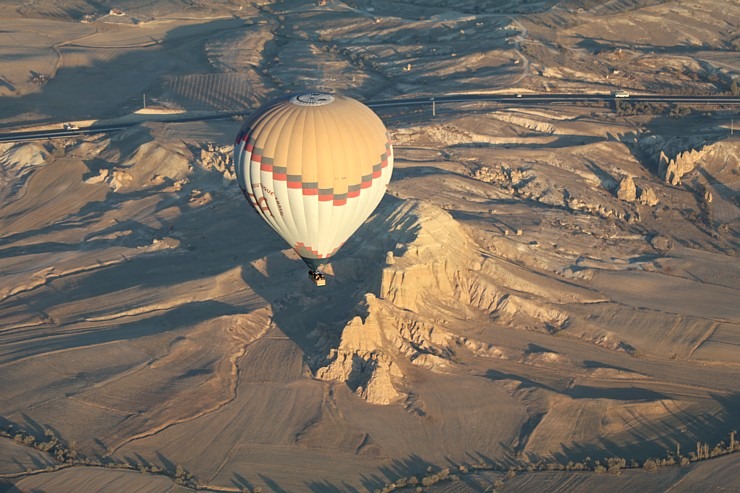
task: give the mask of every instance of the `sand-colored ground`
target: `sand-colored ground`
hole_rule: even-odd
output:
[[[0,146],[0,424],[42,438],[49,429],[85,459],[165,469],[170,476],[80,465],[52,472],[53,456],[0,436],[0,479],[22,491],[118,491],[123,484],[139,491],[185,491],[171,481],[179,464],[203,487],[218,491],[372,491],[403,477],[482,462],[502,466],[621,457],[643,461],[677,449],[687,458],[698,442],[716,444],[740,425],[740,267],[739,140],[729,133],[730,112],[704,109],[676,119],[666,107],[653,115],[625,116],[608,107],[471,104],[444,106],[382,110],[395,146],[395,172],[385,200],[330,265],[327,286],[318,290],[307,280],[302,262],[249,208],[234,181],[230,152],[240,121],[143,124],[114,134]],[[126,117],[143,105],[143,93],[158,112],[249,108],[283,92],[319,86],[364,99],[451,92],[634,91],[724,92],[738,72],[730,17],[738,7],[710,2],[568,2],[483,5],[479,2],[290,2],[245,5],[180,2],[120,2],[124,17],[89,4],[42,1],[16,8],[2,7],[1,54],[0,123],[4,128]],[[621,477],[554,471],[505,478],[502,473],[474,473],[431,491],[483,491],[502,478],[506,491],[591,490],[594,484],[613,489],[692,491],[695,485],[739,490],[733,456],[655,472],[625,471]]]
[[[151,493],[166,491],[174,493],[185,493],[193,490],[173,484],[170,479],[162,476],[144,476],[137,472],[125,471],[114,471],[101,468],[90,468],[81,475],[76,469],[67,469],[42,475],[30,476],[20,481],[7,491],[13,493],[21,491],[72,491],[99,492],[132,491]]]
[[[736,469],[738,464],[738,456],[718,458],[711,463],[702,463],[683,468],[668,468],[653,473],[640,470],[624,470],[619,475],[584,473],[543,472],[520,475],[512,479],[507,479],[504,474],[477,473],[466,475],[463,480],[436,485],[426,490],[435,493],[469,493],[489,490],[496,487],[497,481],[503,482],[504,486],[500,491],[513,492],[523,492],[546,491],[556,493],[566,492],[575,493],[598,491],[608,492],[635,491],[665,491],[687,493],[698,491],[713,492],[737,491]]]

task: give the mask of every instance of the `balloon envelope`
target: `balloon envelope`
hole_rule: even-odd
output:
[[[236,139],[234,154],[235,168],[238,184],[257,213],[315,270],[325,263],[363,223],[381,201],[390,180],[393,166],[393,150],[387,130],[378,116],[366,106],[356,100],[336,94],[308,93],[283,98],[269,103],[258,110],[246,121]]]

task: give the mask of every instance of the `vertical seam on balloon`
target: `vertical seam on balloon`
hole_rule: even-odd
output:
[[[276,181],[280,181],[281,193],[285,191],[286,201],[285,208],[289,209],[289,215],[285,209],[282,216],[283,223],[285,227],[285,234],[290,236],[289,244],[291,244],[299,239],[301,235],[300,230],[295,222],[294,207],[293,201],[290,200],[290,192],[287,188],[287,182],[282,180],[283,174],[276,174],[274,168],[272,173],[273,185],[273,189],[277,194],[277,188]],[[296,131],[297,123],[296,118],[292,117],[295,113],[295,108],[286,105],[286,110],[280,121],[280,127],[275,130],[278,137],[276,149],[280,144],[285,134],[291,135]],[[286,170],[291,157],[289,152],[286,156],[286,162],[281,164],[280,168],[285,168]],[[290,152],[291,147],[287,148]]]
[[[303,198],[303,190],[297,190],[292,193],[301,199],[295,201],[295,208],[291,201],[291,210],[293,214],[296,225],[302,239],[310,240],[311,236],[311,229],[308,220],[308,216],[306,212],[306,204]],[[307,132],[307,128],[311,125],[309,114],[305,109],[301,108],[301,114],[303,115],[302,126],[300,129],[302,140],[301,144],[305,146],[305,140],[310,138]],[[297,167],[302,181],[304,170],[304,162],[303,149],[300,149],[300,166]],[[297,187],[302,188],[300,184]]]
[[[308,108],[306,111],[310,116],[313,127],[314,150],[318,155],[311,156],[316,169],[307,169],[303,164],[301,167],[301,191],[302,199],[301,203],[303,208],[304,220],[307,226],[307,235],[306,239],[314,248],[318,248],[321,231],[321,207],[318,202],[319,196],[319,181],[320,167],[322,164],[319,154],[319,145],[320,137],[317,131],[317,120],[320,115],[320,112],[309,110],[318,110],[315,108]],[[316,176],[316,181],[315,194],[307,193],[303,183],[304,178],[309,174]],[[315,228],[310,227],[311,219],[314,219],[317,227]]]
[[[295,236],[287,226],[284,216],[279,213],[282,206],[277,197],[275,183],[271,165],[269,170],[265,169],[260,165],[261,192],[264,198],[266,192],[270,190],[273,194],[267,193],[270,198],[265,198],[265,205],[269,202],[274,202],[277,210],[277,215],[272,213],[268,206],[269,217],[272,218],[273,228],[279,235],[290,244],[294,241]],[[260,137],[263,132],[265,135],[264,144],[268,143],[270,134],[274,133],[278,135],[281,128],[289,118],[286,118],[288,111],[279,111],[283,108],[276,108],[272,114],[266,115],[261,128]],[[261,148],[259,152],[265,152]],[[255,142],[259,143],[258,137]],[[263,161],[260,156],[259,162]],[[259,148],[255,147],[255,151]]]
[[[370,209],[368,206],[372,203],[373,185],[372,173],[367,174],[368,168],[366,164],[362,168],[362,179],[360,185],[361,190],[365,190],[365,192],[360,193],[358,198],[359,202],[355,207],[354,212],[348,226],[353,232],[360,228],[374,208]],[[367,132],[375,133],[373,131],[377,123],[373,120],[379,118],[373,113],[362,120],[362,127],[359,132],[362,137],[365,149],[371,152],[375,147],[368,139]],[[353,101],[352,107],[361,104]],[[372,168],[372,163],[369,167]]]
[[[338,103],[334,101],[328,105],[317,108],[314,117],[316,128],[315,132],[317,141],[323,143],[316,146],[316,191],[315,199],[318,213],[317,217],[318,227],[314,240],[317,251],[321,252],[332,230],[333,218],[333,207],[326,207],[331,201],[334,189],[332,164],[337,158],[337,148],[333,145],[334,140],[331,127],[332,123],[331,118],[332,111],[326,109]],[[331,177],[330,181],[325,180],[328,169]]]
[[[342,218],[346,212],[345,210],[337,210],[334,200],[335,196],[335,190],[334,183],[332,183],[331,196],[332,207],[330,209],[331,213],[328,224],[330,225],[329,230],[335,233],[321,243],[321,248],[328,250],[333,249],[337,242],[337,236],[342,234],[338,226],[334,224],[341,219],[337,213],[341,213]],[[327,121],[331,122],[332,130],[336,132],[335,140],[338,142],[345,142],[342,138],[342,133],[343,127],[338,124],[333,111],[322,112],[322,117]],[[342,145],[341,150],[341,156],[336,156],[332,155],[333,162],[336,162],[336,158],[340,158],[342,162],[346,163],[347,159],[346,149]],[[344,103],[343,99],[337,99],[331,104],[337,104],[336,109],[340,109]],[[336,148],[332,147],[331,151],[336,152]],[[327,135],[330,142],[332,135]],[[330,130],[325,126],[326,131]]]
[[[285,112],[283,108],[277,107],[277,103],[263,111],[257,114],[249,119],[243,126],[243,128],[249,127],[251,129],[248,133],[248,142],[245,143],[245,150],[248,152],[242,153],[242,163],[244,168],[246,168],[245,178],[249,177],[249,182],[247,194],[249,199],[251,197],[254,201],[253,207],[258,215],[260,215],[266,223],[282,237],[288,240],[280,231],[276,220],[271,213],[268,215],[265,210],[267,201],[262,190],[263,181],[260,169],[252,169],[252,157],[255,146],[264,132],[264,127],[273,125],[275,120],[280,118]],[[253,170],[255,175],[260,178],[258,182],[253,179],[252,174]],[[254,183],[259,183],[260,187],[256,187]],[[246,157],[249,161],[247,162],[243,161]],[[264,205],[260,205],[260,198],[263,204]]]

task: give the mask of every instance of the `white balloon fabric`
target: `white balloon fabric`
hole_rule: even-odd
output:
[[[312,270],[318,270],[366,220],[382,199],[392,175],[393,150],[387,130],[380,118],[365,105],[349,97],[325,93],[308,93],[281,98],[260,108],[246,121],[237,137],[234,149],[235,168],[238,184],[255,210],[304,260]]]

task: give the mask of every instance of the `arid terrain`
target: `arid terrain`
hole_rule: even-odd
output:
[[[241,119],[157,122],[165,114],[194,116],[254,108],[276,96],[309,88],[336,91],[364,101],[461,93],[729,94],[740,80],[737,2],[601,0],[483,2],[478,0],[338,1],[39,0],[0,3],[0,133],[103,122],[141,121],[124,131],[0,145],[0,491],[286,492],[391,491],[471,492],[480,491],[740,491],[740,449],[733,433],[740,428],[740,143],[737,106],[638,105],[610,99],[606,104],[508,105],[479,102],[402,107],[379,109],[396,149],[393,178],[382,204],[331,262],[325,288],[313,286],[299,257],[250,209],[234,179],[232,147]]]

